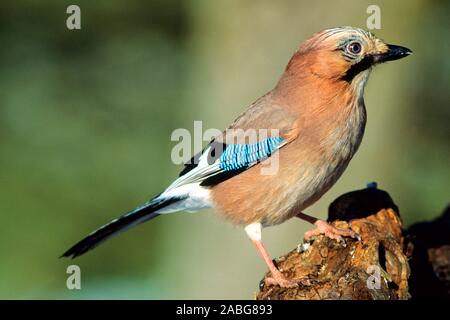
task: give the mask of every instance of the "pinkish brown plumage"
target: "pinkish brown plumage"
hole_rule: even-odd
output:
[[[275,88],[255,102],[226,130],[188,163],[178,178],[162,193],[141,206],[95,231],[68,250],[64,255],[75,257],[88,251],[118,232],[160,215],[182,210],[194,211],[207,207],[213,207],[230,221],[243,226],[271,271],[273,278],[266,279],[269,283],[287,287],[298,285],[295,279],[287,280],[274,265],[261,240],[261,228],[281,223],[295,216],[315,224],[317,229],[305,234],[305,239],[321,232],[334,239],[355,235],[353,231],[337,229],[322,221],[301,212],[318,200],[338,179],[346,168],[361,143],[366,122],[366,112],[363,98],[364,88],[372,68],[375,64],[404,57],[411,53],[410,49],[386,44],[369,32],[356,28],[342,27],[322,31],[312,36],[293,55]]]

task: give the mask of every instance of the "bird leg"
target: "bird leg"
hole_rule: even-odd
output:
[[[265,277],[265,285],[278,285],[283,288],[290,288],[297,287],[298,283],[294,281],[291,281],[285,278],[281,272],[277,269],[272,260],[268,254],[261,240],[251,240],[264,260],[270,271],[273,277]]]
[[[309,222],[315,225],[317,227],[312,230],[306,231],[303,238],[307,241],[311,240],[312,237],[318,235],[323,234],[329,238],[334,239],[339,242],[343,241],[342,237],[348,237],[357,238],[359,237],[354,231],[349,228],[347,229],[337,228],[333,226],[324,220],[322,220],[312,217],[301,212],[296,216],[301,219]]]
[[[287,288],[297,287],[298,283],[294,281],[289,280],[285,278],[275,265],[272,260],[264,246],[261,239],[261,223],[254,223],[247,226],[245,230],[248,236],[252,241],[259,253],[261,255],[269,269],[273,277],[265,277],[265,285],[279,285],[280,287]]]

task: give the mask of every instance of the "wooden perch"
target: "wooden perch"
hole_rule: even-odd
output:
[[[315,237],[310,243],[306,243],[276,260],[276,265],[288,279],[302,279],[302,284],[297,288],[284,289],[277,286],[267,286],[261,281],[261,290],[257,295],[257,299],[354,299],[358,300],[377,299],[411,299],[410,282],[414,283],[413,298],[426,294],[422,281],[413,280],[422,278],[416,264],[428,270],[430,279],[437,268],[441,273],[441,277],[446,279],[447,287],[438,279],[433,279],[440,284],[427,289],[441,296],[446,292],[449,298],[450,279],[449,274],[450,246],[439,247],[430,252],[425,244],[415,251],[414,246],[418,241],[418,232],[405,233],[402,229],[402,224],[397,207],[386,192],[373,187],[344,194],[330,205],[328,221],[340,228],[349,226],[361,236],[361,240],[346,238],[341,244],[324,236]],[[410,257],[416,262],[411,270],[408,261]],[[428,229],[421,237],[426,237],[432,228],[427,225]],[[447,219],[447,239],[450,231],[450,224]],[[423,259],[414,258],[419,253]],[[440,267],[433,268],[432,261]],[[444,277],[442,270],[447,272]],[[414,238],[415,243],[410,239]],[[414,226],[410,229],[418,228]]]

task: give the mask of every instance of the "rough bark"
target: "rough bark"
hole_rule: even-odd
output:
[[[398,209],[387,192],[372,187],[342,195],[330,205],[328,221],[340,228],[350,227],[361,236],[361,240],[348,238],[339,243],[324,236],[314,237],[311,242],[302,244],[298,248],[275,260],[278,267],[288,279],[302,279],[298,288],[285,289],[278,286],[267,286],[261,281],[260,291],[257,295],[257,299],[354,299],[358,300],[377,299],[386,299],[393,300],[402,299],[419,298],[428,297],[431,291],[437,297],[449,297],[449,273],[450,247],[443,241],[434,241],[432,247],[429,241],[418,240],[423,238],[428,239],[428,233],[433,232],[435,224],[418,227],[414,226],[407,232],[403,231]],[[449,237],[450,225],[447,213],[447,229],[442,231]],[[410,258],[412,262],[412,272],[408,262]],[[427,271],[427,279],[423,275],[423,270]],[[442,228],[442,221],[438,221]]]

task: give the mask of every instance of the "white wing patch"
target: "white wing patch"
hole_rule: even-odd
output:
[[[189,212],[193,212],[197,211],[201,209],[208,208],[212,207],[212,203],[210,195],[210,190],[202,186],[198,183],[192,183],[173,188],[169,190],[170,187],[164,192],[159,197],[186,197],[186,199],[182,200],[157,211],[157,213],[164,214],[180,211],[184,210]]]
[[[194,183],[201,183],[204,179],[204,178],[215,174],[221,172],[218,159],[212,164],[208,164],[208,155],[211,149],[211,145],[205,149],[202,155],[200,156],[198,165],[196,167],[177,179],[168,187],[166,191],[168,191],[172,189],[177,188],[183,185]]]

